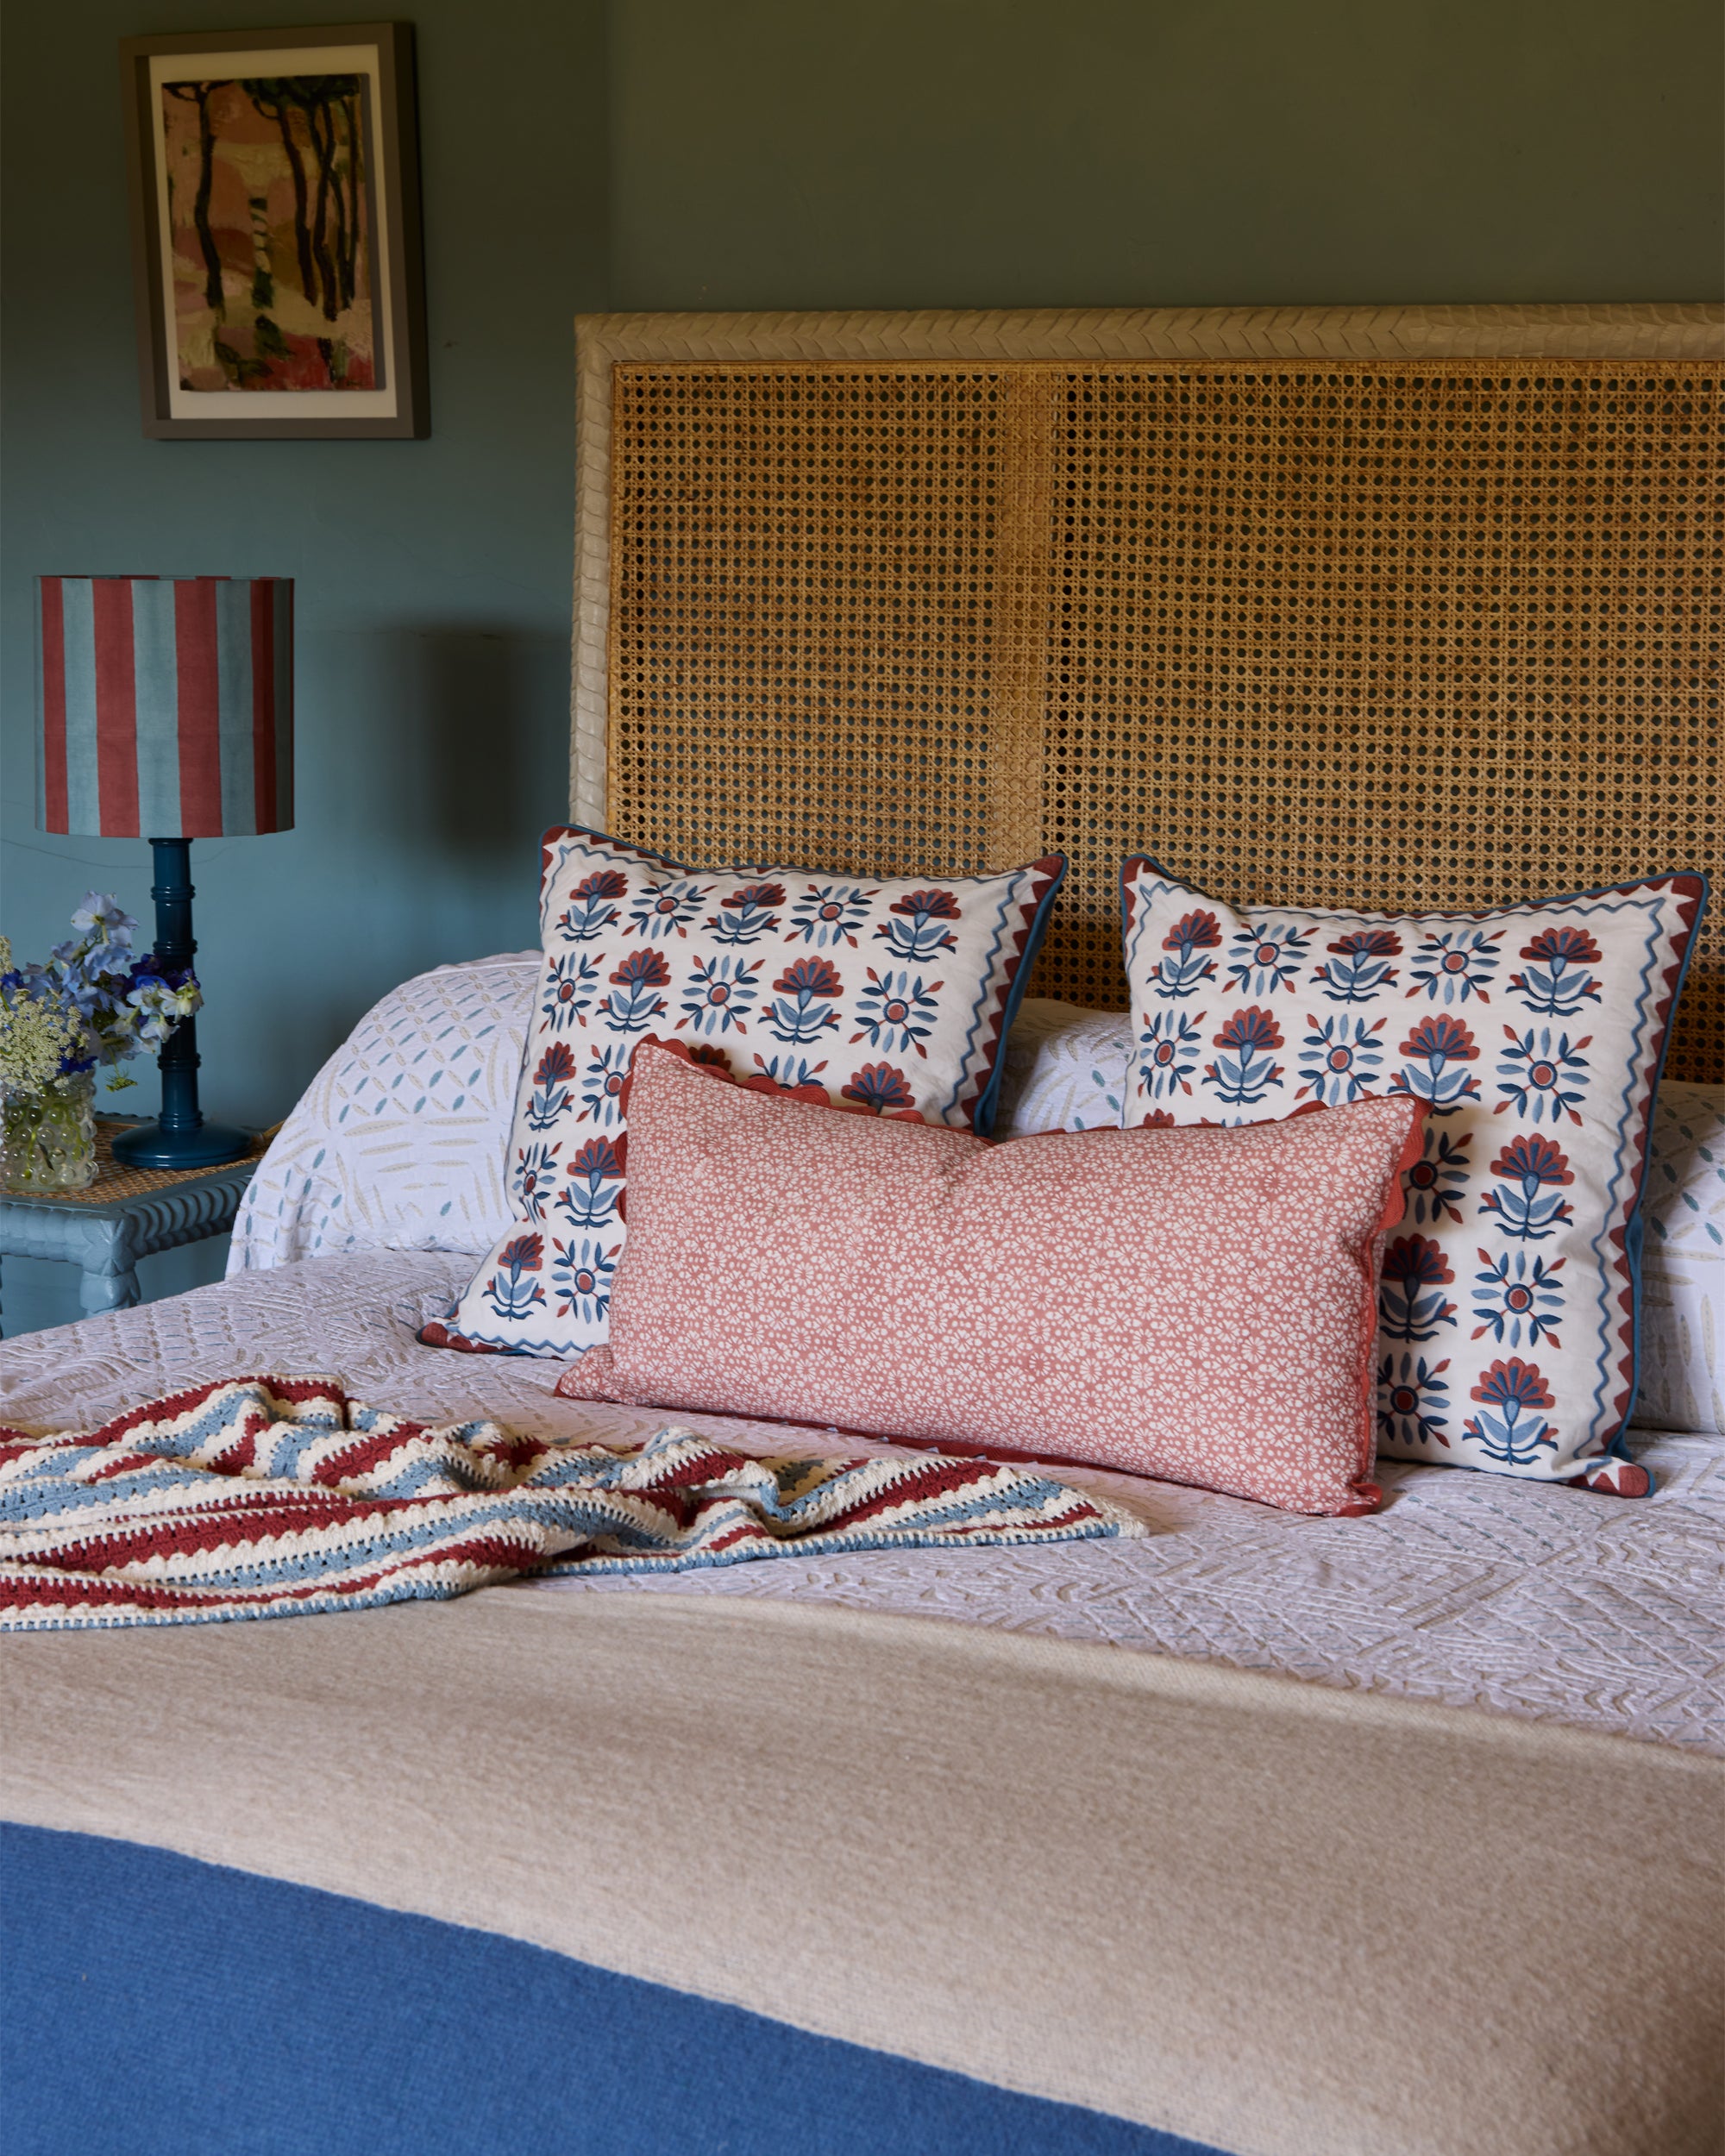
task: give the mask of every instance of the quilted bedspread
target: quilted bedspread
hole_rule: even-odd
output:
[[[860,1611],[932,1617],[1302,1677],[1328,1687],[1449,1703],[1725,1754],[1725,1439],[1644,1432],[1637,1452],[1656,1474],[1654,1495],[1634,1504],[1458,1470],[1386,1463],[1384,1510],[1366,1520],[1308,1520],[1179,1486],[1063,1470],[1063,1479],[1126,1505],[1151,1532],[1051,1547],[835,1551],[652,1579],[570,1578],[518,1590],[536,1597],[635,1593],[824,1601]],[[328,1369],[376,1406],[454,1421],[488,1417],[528,1437],[621,1445],[650,1438],[662,1416],[553,1398],[557,1363],[454,1355],[418,1346],[414,1329],[464,1282],[472,1260],[456,1254],[371,1252],[295,1263],[0,1347],[0,1422],[90,1428],[155,1395],[255,1367]],[[824,1433],[693,1416],[689,1426],[743,1452],[891,1451]]]

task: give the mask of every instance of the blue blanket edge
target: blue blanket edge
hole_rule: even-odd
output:
[[[520,1941],[116,1839],[0,1822],[0,1946],[7,1977],[0,2032],[0,2121],[9,2156],[79,2156],[118,2147],[142,2156],[470,2156],[475,2149],[536,2148],[566,2156],[1226,2156],[1226,2153],[1112,2115],[1019,2093],[600,1968]]]

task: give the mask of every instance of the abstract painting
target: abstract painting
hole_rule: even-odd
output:
[[[413,162],[403,155],[403,109],[411,113],[411,51],[408,25],[387,24],[344,29],[134,39],[124,45],[133,94],[147,434],[423,433],[417,202]]]

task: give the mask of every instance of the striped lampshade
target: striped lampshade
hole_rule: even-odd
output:
[[[112,837],[185,837],[246,835],[285,830],[292,825],[292,579],[41,577],[38,579],[39,691],[41,748],[38,823],[47,831]]]

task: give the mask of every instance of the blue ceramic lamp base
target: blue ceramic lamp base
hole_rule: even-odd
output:
[[[250,1134],[233,1127],[204,1122],[198,1103],[196,1022],[186,1018],[176,1029],[159,1056],[162,1101],[159,1121],[134,1127],[116,1135],[112,1147],[115,1159],[129,1168],[181,1170],[219,1165],[242,1156],[252,1144]],[[197,946],[191,932],[191,901],[194,895],[189,868],[190,841],[184,838],[153,839],[155,880],[151,892],[156,910],[155,956],[166,969],[191,967]]]

